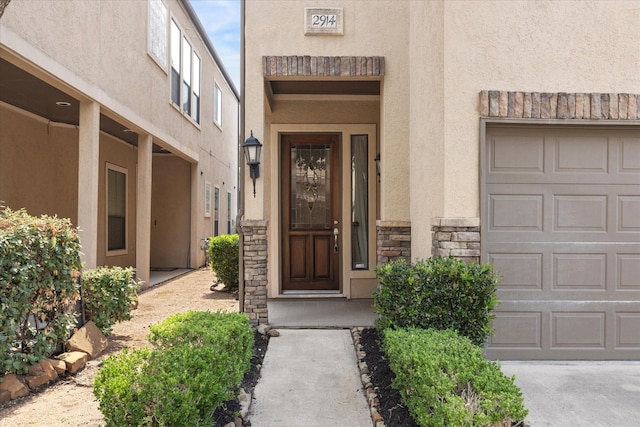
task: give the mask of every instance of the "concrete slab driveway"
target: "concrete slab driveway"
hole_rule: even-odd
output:
[[[640,419],[640,362],[507,362],[501,362],[502,370],[506,375],[516,375],[516,384],[521,388],[529,414],[527,420],[531,427],[562,426],[600,427],[604,426],[611,427],[636,425]]]

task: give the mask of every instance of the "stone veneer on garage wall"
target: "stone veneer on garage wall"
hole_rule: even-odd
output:
[[[480,259],[480,218],[436,218],[432,220],[432,256],[452,257],[469,262],[479,263]]]
[[[640,94],[616,93],[566,93],[516,92],[489,90],[480,91],[480,113],[481,117],[504,118],[558,119],[609,120],[640,120]]]
[[[255,325],[268,323],[267,294],[267,221],[259,220],[244,220],[240,223],[243,239],[244,285],[244,312],[248,314],[251,325]]]

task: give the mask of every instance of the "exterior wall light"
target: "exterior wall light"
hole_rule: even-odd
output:
[[[379,152],[375,157],[374,159],[376,164],[376,171],[379,178],[381,175],[380,165],[381,157]]]
[[[260,158],[262,145],[259,140],[254,137],[251,130],[251,136],[244,141],[243,148],[246,160],[246,164],[250,167],[250,176],[253,182],[253,193],[254,197],[256,196],[255,185],[256,180],[259,176],[259,172]]]

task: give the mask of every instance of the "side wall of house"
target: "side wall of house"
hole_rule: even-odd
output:
[[[166,62],[163,67],[149,52],[149,1],[120,1],[35,0],[26,2],[13,2],[6,10],[1,22],[0,53],[39,78],[79,100],[98,104],[100,113],[144,137],[150,134],[154,145],[174,155],[174,168],[157,171],[163,175],[179,170],[176,181],[183,185],[174,193],[154,192],[156,211],[164,209],[163,216],[175,218],[175,200],[190,213],[174,227],[185,232],[179,239],[188,245],[187,253],[172,262],[179,267],[197,267],[205,264],[205,251],[200,249],[202,240],[214,234],[214,217],[205,214],[205,182],[211,183],[211,199],[215,187],[219,188],[219,231],[225,234],[228,221],[235,221],[237,202],[238,99],[199,32],[182,0],[162,0],[167,11]],[[1,132],[12,135],[12,141],[2,138],[2,162],[10,162],[10,157],[4,153],[27,154],[32,163],[44,163],[35,175],[43,174],[42,188],[33,190],[24,170],[1,168],[0,193],[15,191],[7,183],[15,180],[24,194],[21,199],[38,199],[37,203],[23,202],[34,213],[54,213],[78,221],[78,130],[54,125],[33,127],[3,120]],[[129,236],[130,249],[126,256],[109,257],[106,253],[104,219],[99,219],[96,239],[98,263],[136,265],[137,148],[125,146],[102,133],[100,139],[100,177],[99,204],[104,201],[104,163],[126,164],[130,183]],[[196,122],[171,102],[170,24],[174,20],[200,60],[200,123]],[[31,144],[53,140],[66,148],[51,153],[40,145],[25,153],[26,145],[17,143],[27,137]],[[214,88],[216,83],[222,94],[222,124],[214,124]],[[156,260],[174,256],[175,248],[168,244],[150,248]],[[54,181],[44,178],[55,174],[56,180],[65,182],[64,190],[52,188]],[[231,207],[227,202],[227,193],[231,193]],[[137,229],[139,235],[151,231]],[[189,169],[186,182],[183,171]]]

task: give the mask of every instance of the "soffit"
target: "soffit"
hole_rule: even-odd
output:
[[[79,126],[79,100],[0,57],[0,101],[28,112],[52,122],[75,126]],[[126,131],[127,126],[101,113],[100,118],[100,130],[131,145],[137,146],[137,133]],[[158,153],[167,151],[153,143],[153,151]],[[55,102],[67,102],[69,106],[59,106]]]

